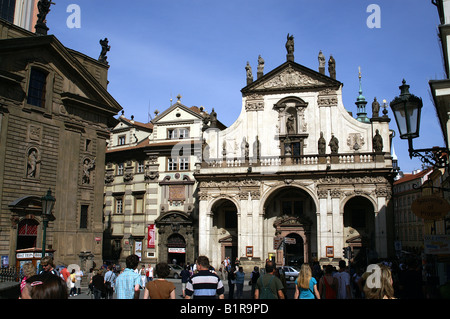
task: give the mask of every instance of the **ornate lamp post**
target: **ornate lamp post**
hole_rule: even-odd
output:
[[[390,102],[399,131],[401,139],[408,139],[409,151],[410,158],[415,157],[419,157],[423,163],[431,164],[432,166],[442,168],[447,166],[448,150],[445,148],[435,147],[427,149],[414,149],[412,141],[415,138],[419,137],[420,122],[421,110],[423,106],[422,99],[410,93],[409,90],[410,86],[403,79],[402,84],[399,88],[401,92],[394,100]]]
[[[49,189],[46,195],[42,197],[41,196],[42,208],[43,232],[42,253],[42,257],[45,257],[46,245],[46,230],[48,226],[48,222],[51,221],[55,220],[55,218],[52,213],[53,208],[56,200],[52,195],[51,189]]]

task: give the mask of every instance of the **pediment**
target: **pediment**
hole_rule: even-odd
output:
[[[308,89],[320,89],[333,87],[337,88],[342,84],[338,81],[333,79],[325,75],[310,69],[294,62],[288,61],[247,86],[241,90],[244,95],[255,93],[278,91],[298,91]]]
[[[167,122],[178,122],[198,120],[202,120],[202,116],[186,106],[178,102],[174,104],[151,121],[154,124],[162,123]]]

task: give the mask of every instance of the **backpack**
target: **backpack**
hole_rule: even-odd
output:
[[[273,275],[272,275],[267,285],[264,285],[263,278],[264,277],[259,278],[261,279],[261,290],[259,295],[259,299],[277,299],[277,296],[273,294],[272,290],[270,289],[270,285],[273,280],[275,276]]]

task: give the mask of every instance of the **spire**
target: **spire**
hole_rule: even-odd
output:
[[[368,123],[370,122],[368,116],[367,118],[366,108],[367,100],[366,102],[365,98],[362,93],[362,84],[361,77],[362,79],[361,73],[361,69],[359,66],[359,95],[356,102],[355,103],[357,107],[357,120],[361,122]]]

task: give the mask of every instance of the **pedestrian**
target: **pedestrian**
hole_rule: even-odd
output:
[[[228,284],[229,290],[228,299],[233,299],[234,297],[234,293],[236,281],[236,276],[234,271],[231,266],[229,266],[227,272]]]
[[[92,278],[91,283],[92,283],[94,299],[101,299],[105,297],[106,297],[106,291],[105,280],[103,274],[103,269],[101,269],[96,271],[94,276]]]
[[[338,285],[338,279],[334,277],[333,276],[333,266],[331,265],[326,265],[324,275],[320,278],[319,283],[319,293],[321,297],[321,299],[336,299],[337,295]]]
[[[189,271],[189,266],[185,265],[183,268],[183,269],[180,274],[181,275],[182,289],[182,296],[184,299],[186,295],[185,293],[186,285],[191,275]]]
[[[139,273],[141,278],[141,287],[144,288],[146,286],[147,280],[145,265],[142,265],[141,269]]]
[[[275,267],[273,275],[274,274],[277,278],[279,278],[282,283],[283,287],[283,289],[282,291],[285,297],[286,300],[287,298],[287,287],[286,278],[284,272],[280,271],[280,269],[276,268]]]
[[[77,294],[81,294],[81,283],[83,275],[84,275],[82,270],[80,269],[78,269],[75,271],[76,277],[75,287]]]
[[[411,258],[411,259],[407,261],[406,269],[402,272],[400,277],[401,295],[401,299],[424,299],[423,287],[423,283],[422,274],[420,268],[420,264],[415,258]]]
[[[255,266],[253,272],[252,270],[251,277],[249,282],[251,285],[251,298],[254,299],[254,295],[256,286],[256,283],[260,276],[259,269],[259,267],[257,266]]]
[[[49,256],[46,256],[41,259],[41,261],[42,271],[38,274],[53,274],[59,276],[59,274],[54,267],[53,258]]]
[[[113,267],[112,265],[108,265],[107,268],[107,272],[106,272],[104,277],[105,287],[105,298],[107,299],[111,299],[114,297],[113,296],[115,285],[116,276],[114,272],[113,271]]]
[[[224,287],[222,282],[219,276],[214,273],[209,271],[210,266],[208,257],[204,256],[199,256],[197,259],[197,272],[189,280],[186,286],[186,299],[190,299],[193,297],[196,299],[216,299],[216,294],[219,299],[224,299]]]
[[[295,282],[295,290],[294,299],[320,299],[320,295],[317,286],[317,280],[312,275],[312,270],[308,263],[304,263],[301,267],[299,274]]]
[[[36,267],[30,262],[26,262],[28,263],[23,264],[22,269],[24,277],[23,278],[20,285],[20,291],[22,292],[26,284],[26,280],[29,278],[30,278],[35,275],[36,275]]]
[[[285,299],[283,292],[283,285],[280,279],[274,275],[275,269],[275,264],[271,261],[267,261],[265,267],[265,271],[266,273],[257,280],[255,291],[255,299]]]
[[[76,284],[75,286],[77,280],[76,279],[75,269],[72,269],[70,276],[69,275],[68,280],[69,284],[70,292],[69,296],[75,296],[77,295],[76,286]]]
[[[347,270],[347,268],[345,260],[340,260],[339,263],[339,271],[334,274],[333,276],[338,279],[338,286],[337,299],[351,299],[352,297],[351,293],[350,280],[351,280],[350,275]]]
[[[67,287],[62,278],[49,274],[41,274],[39,275],[35,275],[27,279],[25,286],[21,293],[20,299],[68,299]]]
[[[152,264],[149,264],[147,269],[148,273],[147,277],[147,281],[152,281],[153,279],[154,274],[153,276],[153,274],[154,270],[152,266],[150,265]]]
[[[236,299],[242,299],[243,297],[243,290],[245,278],[245,274],[242,266],[239,266],[238,270],[236,273]]]
[[[126,259],[126,267],[121,274],[117,277],[115,285],[117,299],[139,299],[140,288],[141,280],[140,275],[135,272],[136,269],[139,263],[139,257],[134,254],[130,254]]]
[[[379,280],[377,280],[377,285],[373,285],[373,281],[369,280],[366,280],[363,291],[366,299],[396,299],[394,294],[393,281],[392,274],[389,268],[385,265],[380,263],[376,265],[378,266],[377,270],[379,273]],[[367,272],[363,275],[368,279],[368,274]]]
[[[155,267],[155,272],[158,278],[149,282],[145,286],[144,295],[143,299],[175,299],[176,295],[175,290],[175,285],[171,282],[170,282],[165,279],[170,273],[170,269],[167,263],[158,263]]]

